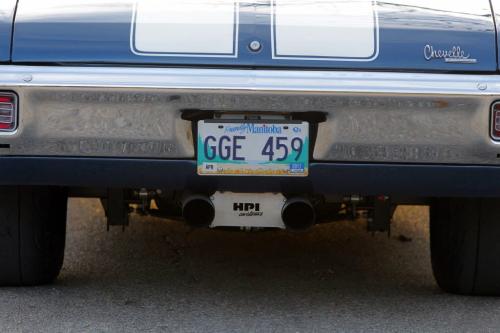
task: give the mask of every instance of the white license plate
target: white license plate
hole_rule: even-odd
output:
[[[197,156],[197,169],[199,175],[284,176],[307,176],[309,159],[309,126],[307,122],[276,123],[272,122],[244,122],[238,123],[207,120],[198,121]]]

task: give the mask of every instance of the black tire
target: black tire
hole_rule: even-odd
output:
[[[61,269],[64,257],[66,226],[67,196],[65,190],[59,188],[39,187],[0,187],[0,286],[27,286],[44,284],[53,282],[57,277]]]
[[[434,275],[439,286],[447,292],[465,295],[500,295],[500,199],[438,199],[431,205],[430,214],[430,228],[431,256]]]

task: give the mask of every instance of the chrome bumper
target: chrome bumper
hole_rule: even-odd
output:
[[[226,111],[277,111],[286,112],[321,111],[327,113],[327,121],[319,125],[313,156],[318,161],[355,162],[402,162],[406,163],[499,164],[500,144],[490,139],[490,108],[493,102],[500,98],[500,77],[493,75],[465,75],[267,70],[64,67],[0,66],[0,90],[15,91],[19,96],[20,106],[18,131],[10,134],[0,134],[0,155],[34,156],[139,157],[174,159],[195,158],[191,123],[181,119],[181,109],[204,109]]]

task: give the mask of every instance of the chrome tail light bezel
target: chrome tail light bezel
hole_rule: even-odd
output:
[[[5,111],[9,112],[10,110],[10,115],[0,115],[0,134],[5,133],[11,133],[16,131],[18,126],[19,99],[16,93],[9,91],[0,91],[0,109],[4,106]],[[6,103],[1,101],[5,98],[10,99]],[[10,121],[6,121],[10,117]]]

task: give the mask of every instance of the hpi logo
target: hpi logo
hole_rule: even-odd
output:
[[[263,214],[264,213],[260,211],[260,203],[252,203],[237,202],[233,203],[233,211],[235,212],[239,212],[238,216],[262,216]]]

